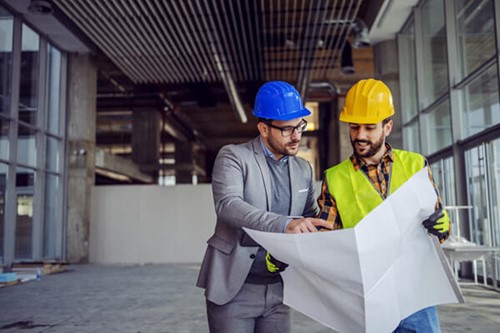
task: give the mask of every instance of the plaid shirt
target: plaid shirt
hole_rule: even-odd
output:
[[[349,157],[356,171],[361,170],[366,175],[377,191],[381,194],[384,199],[388,196],[388,185],[391,173],[393,161],[394,160],[392,148],[387,142],[386,145],[387,151],[383,156],[380,163],[375,165],[369,165],[361,159],[353,154]],[[335,199],[329,192],[326,177],[322,184],[321,193],[317,200],[320,210],[318,217],[333,223],[333,230],[342,229],[343,225],[338,212]],[[442,209],[443,205],[436,185],[433,179],[430,167],[427,161],[425,161],[425,165],[427,168],[431,182],[438,195],[438,199],[436,203],[436,209]],[[448,235],[440,237],[440,242],[443,242],[447,239]]]

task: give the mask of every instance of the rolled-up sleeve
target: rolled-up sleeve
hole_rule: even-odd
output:
[[[317,200],[319,208],[319,213],[317,217],[323,219],[332,223],[334,230],[338,229],[342,229],[343,227],[337,208],[335,199],[330,193],[328,189],[328,185],[326,179],[324,179],[321,188],[321,192]]]

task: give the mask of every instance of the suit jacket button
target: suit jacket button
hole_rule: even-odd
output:
[[[257,256],[255,254],[251,254],[249,257],[252,259],[253,259]]]

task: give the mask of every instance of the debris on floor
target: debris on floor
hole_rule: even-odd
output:
[[[53,274],[68,271],[68,263],[64,262],[56,261],[37,261],[35,262],[27,262],[15,263],[12,265],[11,272],[5,273],[0,274],[0,288],[3,287],[17,284],[33,280],[39,280],[45,275]]]
[[[0,287],[5,286],[13,285],[19,283],[18,278],[16,273],[4,273],[0,274]]]
[[[35,262],[28,262],[16,263],[12,265],[12,272],[23,272],[30,273],[34,274],[41,273],[41,275],[47,275],[66,271],[68,263],[64,262],[56,261],[39,261]]]

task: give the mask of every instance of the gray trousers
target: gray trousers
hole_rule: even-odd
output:
[[[272,284],[266,285],[251,284],[245,283],[240,291],[233,300],[221,306],[206,300],[209,329],[211,333],[291,333],[291,320],[289,308],[283,304],[283,284],[280,282]]]

